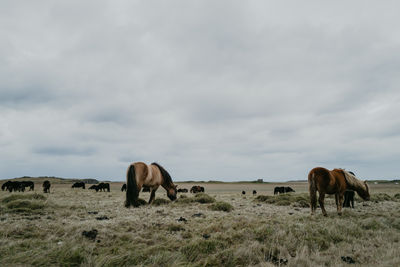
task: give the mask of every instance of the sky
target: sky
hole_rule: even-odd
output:
[[[270,181],[305,180],[313,167],[345,168],[363,179],[399,179],[400,145],[400,21],[398,1],[373,2],[363,1],[179,1],[25,1],[3,0],[0,5],[0,179],[24,176],[58,176],[121,181],[125,179],[126,169],[133,161],[158,162],[168,170],[174,181],[196,180],[247,181],[258,179]]]

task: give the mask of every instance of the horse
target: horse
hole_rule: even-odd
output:
[[[29,191],[33,191],[34,189],[34,182],[30,181],[23,181],[21,182],[24,187],[29,187]]]
[[[284,187],[284,193],[295,192],[295,190],[294,190],[290,187]]]
[[[206,191],[204,189],[204,187],[200,186],[192,186],[192,188],[190,190],[191,193],[198,193]]]
[[[344,194],[343,208],[344,207],[350,207],[354,208],[354,198],[355,192],[352,190],[346,190]]]
[[[177,192],[182,193],[188,193],[188,189],[185,188],[181,188],[177,190]]]
[[[85,183],[83,182],[75,182],[72,186],[71,188],[80,188],[85,189]]]
[[[253,195],[256,195],[257,193],[257,191],[255,190],[253,190]]]
[[[104,183],[102,182],[97,185],[93,185],[90,187],[88,188],[91,190],[96,190],[96,192],[100,191],[104,191],[104,193],[107,189],[107,192],[110,192],[110,184],[108,183]]]
[[[22,182],[16,181],[8,181],[2,185],[2,189],[10,192],[14,191],[15,193],[16,191],[23,192],[25,191],[25,187]]]
[[[244,191],[242,191],[242,194],[245,195],[247,193]]]
[[[124,183],[121,188],[122,193],[124,191],[126,191],[126,184]]]
[[[44,184],[42,185],[44,193],[50,193],[50,188],[51,186],[50,181],[46,180],[42,183]]]
[[[370,200],[369,188],[366,181],[362,181],[357,178],[349,172],[342,169],[336,169],[330,170],[320,167],[318,167],[311,170],[308,175],[309,191],[310,195],[311,209],[311,215],[315,214],[315,211],[317,207],[317,197],[316,192],[319,191],[319,199],[318,199],[323,215],[327,217],[327,213],[324,206],[324,202],[325,194],[335,194],[335,197],[338,215],[342,215],[342,208],[343,196],[346,190],[354,190],[362,199],[366,200]]]
[[[130,165],[127,170],[127,189],[126,194],[125,207],[129,207],[131,206],[138,207],[140,204],[138,200],[140,190],[143,186],[147,186],[151,188],[151,195],[148,204],[151,204],[154,200],[156,191],[160,185],[166,190],[168,198],[173,201],[176,200],[177,191],[176,187],[173,183],[172,179],[169,173],[159,164],[154,162],[149,165],[142,162],[135,162]]]

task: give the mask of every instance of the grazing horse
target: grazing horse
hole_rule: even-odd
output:
[[[25,187],[22,182],[16,181],[8,181],[2,185],[2,189],[8,190],[10,192],[15,191],[13,192],[20,191],[18,192],[23,192],[25,191]]]
[[[200,186],[192,186],[192,188],[190,190],[191,193],[198,193],[206,191],[204,189],[204,187]]]
[[[28,187],[29,187],[29,191],[33,191],[34,189],[34,182],[30,181],[23,181],[21,182],[22,184],[25,188]]]
[[[123,184],[121,188],[122,193],[124,191],[126,191],[126,184]]]
[[[80,188],[85,189],[85,183],[83,182],[75,182],[72,186],[71,188]]]
[[[318,167],[311,170],[308,176],[309,190],[310,194],[311,210],[311,214],[313,215],[317,207],[317,197],[316,192],[319,191],[319,198],[318,200],[324,216],[328,216],[324,207],[324,200],[325,194],[335,194],[336,205],[338,214],[341,215],[342,209],[343,196],[346,190],[353,190],[357,192],[359,196],[365,200],[369,200],[370,198],[369,189],[366,181],[362,181],[358,179],[353,175],[347,171],[340,169],[335,169],[331,171],[324,168]]]
[[[154,200],[156,191],[160,185],[167,191],[167,195],[170,200],[176,200],[177,191],[176,187],[173,183],[172,179],[168,172],[160,165],[156,163],[152,163],[150,166],[142,162],[136,162],[131,164],[128,168],[127,173],[127,187],[126,196],[125,207],[129,207],[131,206],[138,207],[139,205],[138,199],[139,193],[143,186],[148,186],[151,190],[151,195],[148,203],[151,204]]]
[[[274,190],[274,195],[279,194],[277,193],[281,194],[284,193],[295,192],[295,190],[294,190],[290,187],[285,187],[281,186],[283,187],[275,187]]]
[[[92,185],[90,188],[89,186],[89,190],[96,190],[96,192],[100,191],[109,192],[110,192],[110,184],[108,183],[104,183],[102,182],[97,185]]]
[[[44,193],[50,193],[50,188],[51,186],[50,181],[46,180],[42,183],[44,184],[42,185]]]
[[[182,193],[188,193],[188,189],[185,188],[181,188],[177,190],[177,192]]]

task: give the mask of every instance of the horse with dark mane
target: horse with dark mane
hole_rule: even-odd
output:
[[[34,182],[30,181],[23,181],[21,182],[22,184],[25,188],[28,187],[29,187],[29,191],[33,191],[34,189]]]
[[[108,183],[104,183],[102,182],[97,185],[93,185],[88,188],[91,190],[96,190],[96,192],[100,191],[109,192],[110,192],[110,184]]]
[[[46,180],[42,183],[44,184],[42,185],[44,193],[50,193],[50,188],[51,186],[50,181]]]
[[[80,188],[85,189],[85,183],[83,182],[75,182],[72,186],[71,188]]]
[[[274,190],[274,195],[279,194],[277,193],[281,194],[284,193],[295,192],[295,190],[294,190],[290,187],[285,187],[281,186],[283,187],[275,187]]]
[[[317,190],[319,193],[319,197],[318,199],[323,215],[327,217],[327,213],[324,206],[324,202],[325,194],[335,194],[336,205],[338,214],[341,215],[342,211],[343,196],[346,190],[354,190],[362,199],[366,200],[370,199],[369,189],[366,181],[362,181],[357,178],[349,172],[342,169],[335,169],[331,171],[324,168],[318,167],[311,170],[308,176],[309,190],[310,194],[311,210],[311,214],[313,215],[317,207]]]
[[[170,175],[162,166],[155,162],[150,165],[148,165],[142,162],[136,162],[131,164],[128,168],[127,173],[127,186],[125,206],[128,207],[132,206],[137,207],[139,206],[138,197],[139,197],[139,193],[143,186],[148,186],[151,190],[151,195],[148,203],[151,204],[154,200],[156,191],[160,185],[167,191],[167,195],[170,200],[176,200],[177,191],[176,187],[173,183],[172,179]]]
[[[124,183],[121,188],[122,193],[124,191],[126,191],[126,184]]]
[[[177,192],[182,193],[188,193],[188,189],[185,188],[181,188],[177,190]]]
[[[25,191],[25,187],[22,182],[18,181],[8,181],[2,185],[2,190],[6,190],[10,192],[15,191],[13,192],[20,191],[18,192],[23,192]]]
[[[204,187],[200,186],[192,186],[192,188],[190,190],[191,193],[198,193],[203,192],[205,191]]]

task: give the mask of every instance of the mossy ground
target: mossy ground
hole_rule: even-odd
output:
[[[212,191],[207,194],[184,194],[174,202],[167,200],[165,191],[161,189],[157,191],[156,205],[147,205],[128,209],[124,207],[124,193],[117,189],[107,192],[96,192],[72,189],[67,186],[54,187],[51,194],[33,193],[16,193],[0,192],[0,266],[30,265],[37,266],[272,266],[283,264],[290,266],[345,266],[341,256],[353,258],[357,266],[398,266],[400,262],[400,200],[398,196],[400,190],[387,193],[383,188],[378,192],[372,192],[372,201],[364,202],[356,198],[356,209],[345,209],[342,216],[336,215],[333,197],[325,199],[328,217],[323,217],[319,208],[316,216],[310,216],[310,210],[307,206],[308,196],[305,191],[276,197],[263,193],[267,197],[244,196],[239,192],[224,192]],[[99,232],[94,240],[82,236],[82,231],[95,229]],[[141,193],[140,198],[148,200],[149,194]],[[109,219],[98,220],[103,215]]]

